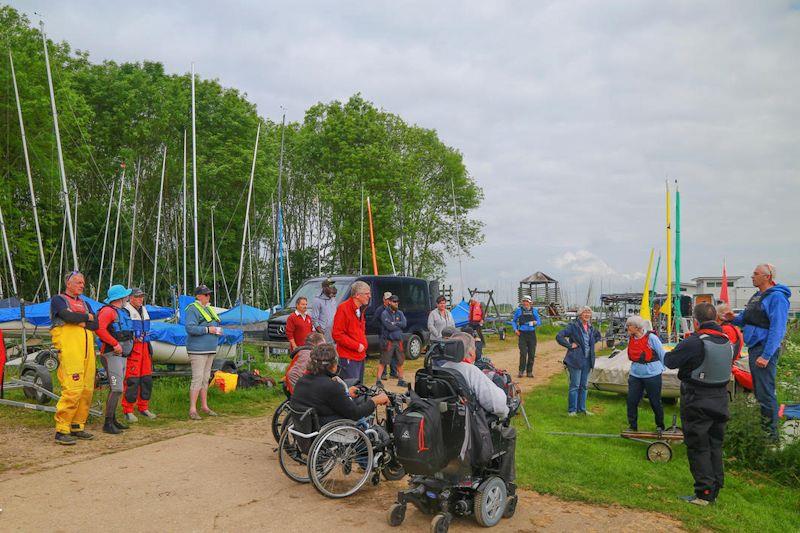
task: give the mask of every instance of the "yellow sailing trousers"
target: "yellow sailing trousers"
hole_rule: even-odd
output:
[[[52,343],[59,352],[60,363],[58,369],[57,374],[61,387],[61,395],[56,407],[55,419],[57,432],[64,433],[83,430],[88,416],[94,390],[95,378],[95,355],[94,336],[92,332],[78,325],[72,324],[65,324],[51,329]]]

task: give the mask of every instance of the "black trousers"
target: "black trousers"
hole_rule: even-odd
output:
[[[537,339],[535,330],[533,331],[520,331],[518,342],[520,352],[519,367],[519,374],[524,372],[531,374],[533,371],[534,362],[536,350]]]
[[[713,388],[696,387],[682,382],[680,412],[690,470],[694,479],[695,494],[700,498],[713,501],[724,484],[724,475],[722,451],[725,430],[729,415],[729,396],[725,387]]]
[[[656,427],[664,430],[664,412],[661,399],[662,381],[662,375],[659,375],[648,378],[639,378],[629,374],[628,383],[627,408],[627,417],[630,428],[634,429],[638,429],[638,406],[642,398],[645,391],[646,391],[651,407],[654,412]]]
[[[482,330],[482,326],[480,322],[470,322],[469,325],[478,335],[482,343],[486,344],[485,343],[485,341]]]

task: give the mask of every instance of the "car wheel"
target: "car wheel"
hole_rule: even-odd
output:
[[[416,334],[412,334],[408,339],[406,343],[406,359],[413,360],[419,358],[422,352],[423,347],[423,343],[421,338]]]

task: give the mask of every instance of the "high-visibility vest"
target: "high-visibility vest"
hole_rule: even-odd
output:
[[[213,308],[203,306],[196,301],[186,307],[194,306],[198,311],[206,322],[210,322],[215,321],[219,323],[220,319],[219,317]]]

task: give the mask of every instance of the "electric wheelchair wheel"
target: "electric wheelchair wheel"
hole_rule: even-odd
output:
[[[430,531],[432,533],[447,533],[452,519],[449,514],[441,513],[437,513],[434,517],[431,522]]]
[[[406,509],[406,505],[398,503],[394,503],[391,507],[388,514],[388,522],[391,527],[395,527],[400,526],[403,522],[405,517]]]
[[[505,482],[500,478],[496,476],[492,476],[481,484],[475,494],[473,511],[478,524],[484,527],[492,527],[499,523],[502,518],[505,511],[507,500],[507,490]]]
[[[323,495],[330,498],[343,498],[351,495],[357,491],[370,479],[373,468],[373,448],[369,437],[359,428],[351,424],[336,424],[323,429],[314,441],[309,452],[308,469],[308,476],[316,489]]]
[[[278,447],[279,463],[282,470],[289,478],[298,483],[308,483],[310,480],[308,476],[307,454],[303,453],[299,439],[289,429],[293,426],[290,426],[283,431],[280,437]]]

